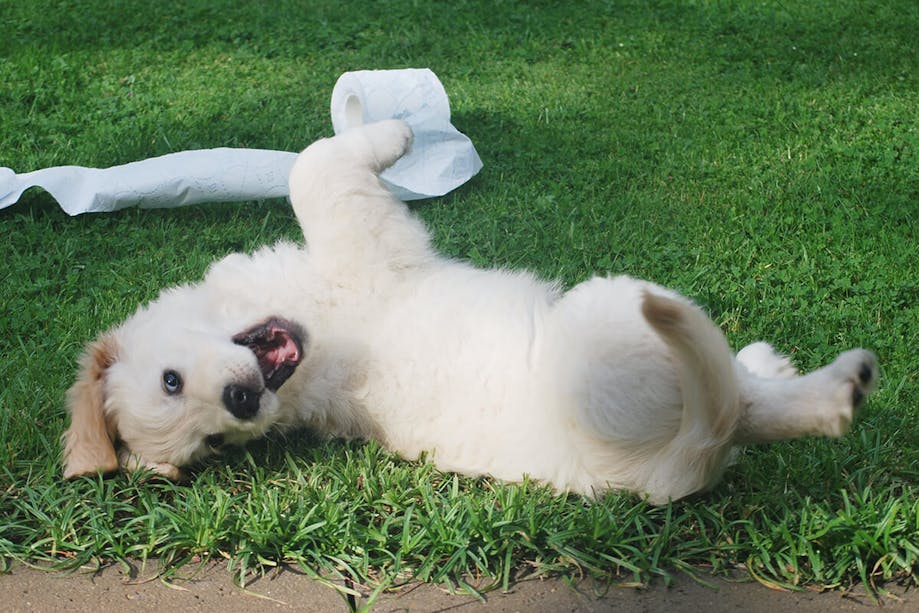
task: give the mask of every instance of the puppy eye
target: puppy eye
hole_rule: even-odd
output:
[[[168,394],[173,395],[179,393],[182,388],[182,380],[179,374],[172,370],[168,370],[163,373],[162,383],[164,391]]]
[[[206,436],[205,441],[206,446],[214,450],[220,449],[224,444],[224,435],[218,433]]]

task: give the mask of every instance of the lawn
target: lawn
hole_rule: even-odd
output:
[[[222,146],[296,150],[331,131],[328,96],[342,71],[376,68],[429,67],[439,75],[451,98],[454,124],[472,138],[486,166],[472,182],[446,197],[413,205],[444,252],[486,266],[525,267],[570,286],[596,273],[630,273],[676,288],[712,312],[734,348],[764,338],[790,354],[802,369],[816,368],[852,346],[870,347],[882,359],[883,381],[849,434],[838,440],[812,439],[745,449],[716,491],[665,507],[653,508],[632,495],[614,493],[596,501],[554,494],[534,483],[510,485],[437,472],[423,462],[403,462],[373,444],[321,442],[305,434],[271,437],[196,469],[186,484],[128,477],[61,479],[59,437],[66,423],[63,399],[83,344],[171,284],[197,279],[220,256],[298,235],[292,212],[279,200],[68,217],[39,189],[0,213],[5,258],[0,301],[0,570],[15,560],[62,568],[162,558],[173,571],[190,562],[223,557],[240,580],[280,563],[297,564],[315,576],[376,587],[415,578],[479,590],[501,587],[530,573],[586,574],[638,584],[683,571],[701,575],[741,568],[763,582],[790,587],[919,582],[919,56],[919,4],[911,0],[523,2],[141,2],[0,0],[0,164],[20,172],[61,164],[109,166],[174,151]]]

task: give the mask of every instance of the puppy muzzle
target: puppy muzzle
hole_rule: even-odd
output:
[[[239,419],[247,420],[255,417],[259,410],[261,395],[261,391],[243,385],[235,384],[225,386],[222,397],[224,405],[229,412]]]

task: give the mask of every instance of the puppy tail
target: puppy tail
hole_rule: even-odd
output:
[[[642,315],[668,346],[675,364],[680,384],[684,407],[679,430],[674,440],[678,448],[713,451],[729,448],[741,411],[739,386],[735,373],[732,353],[721,331],[701,309],[686,301],[646,291],[643,296]]]

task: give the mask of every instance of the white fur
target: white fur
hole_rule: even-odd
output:
[[[868,351],[853,350],[814,374],[797,377],[789,361],[763,342],[749,346],[734,359],[719,329],[690,301],[651,283],[626,277],[596,277],[566,292],[525,272],[477,269],[434,253],[425,227],[381,186],[376,175],[408,149],[412,135],[403,123],[390,120],[315,143],[301,154],[291,173],[291,200],[306,240],[306,249],[283,243],[248,256],[236,253],[215,264],[200,284],[170,290],[105,336],[104,358],[85,358],[83,379],[71,391],[72,426],[67,436],[65,471],[69,476],[113,467],[87,445],[85,400],[96,384],[109,437],[131,451],[122,455],[122,465],[145,465],[169,475],[210,452],[203,440],[210,434],[222,433],[228,442],[242,443],[273,428],[311,427],[332,437],[373,437],[408,459],[425,452],[442,469],[519,481],[525,474],[561,489],[592,495],[614,487],[639,492],[658,504],[709,488],[720,477],[734,444],[817,434],[839,436],[849,427],[855,406],[871,389],[878,375],[875,359]],[[230,341],[233,335],[272,315],[295,321],[308,331],[306,358],[277,394],[265,389],[255,418],[239,420],[222,406],[221,390],[231,382],[261,380],[253,352]],[[180,372],[186,385],[180,395],[165,395],[160,381],[165,368]]]

